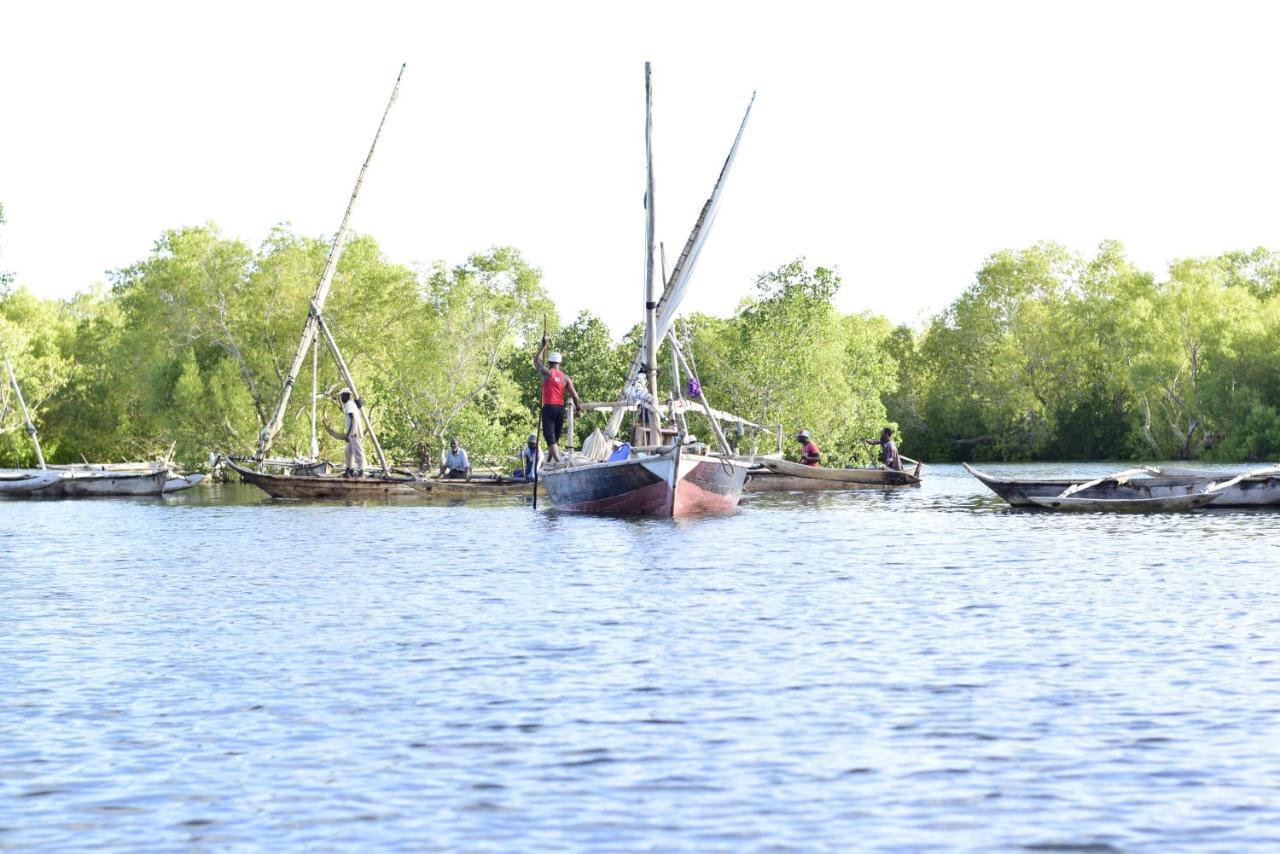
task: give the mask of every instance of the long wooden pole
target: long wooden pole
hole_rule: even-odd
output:
[[[538,489],[540,466],[541,416],[542,407],[541,386],[540,381],[537,399],[537,415],[535,419],[535,454],[533,462],[534,467],[533,490],[532,502],[534,511],[537,509]],[[547,322],[546,317],[544,313],[542,339],[544,343],[547,339]]]
[[[265,457],[283,424],[290,395],[307,353],[317,333],[318,324],[347,235],[350,219],[367,170],[389,112],[396,100],[405,65],[403,63],[368,153],[359,173],[343,218],[327,257],[320,281],[312,298],[299,345],[286,378],[279,403],[271,418],[258,435],[257,457]]]
[[[655,185],[652,150],[652,98],[651,65],[645,62],[646,115],[645,122],[646,188],[645,198],[646,220],[645,242],[645,342],[644,363],[646,368],[647,389],[654,401],[658,401],[657,368],[658,357],[657,310],[657,297],[655,281]],[[651,425],[647,440],[648,444],[657,444],[660,439],[660,425]]]
[[[4,359],[10,381],[15,393],[24,417],[26,427],[32,439],[40,470],[46,470],[46,465],[38,437],[38,433],[24,400],[11,363],[6,350],[4,354]]]
[[[364,408],[353,377],[332,335],[331,331],[321,315],[316,315],[317,324],[327,343],[353,398],[357,403],[357,408],[367,428],[377,456],[379,464],[385,476],[390,473],[382,448],[367,412]]]
[[[310,457],[312,462],[318,461],[319,455],[317,429],[318,373],[318,339],[314,339],[312,346],[312,392],[310,418],[311,435],[310,440]]]

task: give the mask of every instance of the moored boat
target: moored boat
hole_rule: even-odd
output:
[[[912,471],[898,471],[881,467],[833,468],[811,466],[780,459],[762,459],[758,466],[751,469],[746,485],[746,492],[785,491],[824,491],[884,487],[916,486],[920,485],[922,464],[918,463]]]
[[[605,432],[596,435],[592,454],[567,454],[564,461],[546,465],[540,472],[541,482],[556,509],[581,512],[673,516],[732,511],[739,503],[750,465],[736,458],[699,386],[689,395],[700,402],[717,438],[718,453],[691,439],[684,417],[673,399],[666,426],[658,409],[657,360],[660,341],[669,338],[673,360],[672,373],[673,387],[678,390],[680,367],[692,376],[673,330],[675,315],[716,214],[721,193],[736,156],[752,107],[748,106],[720,174],[659,297],[655,284],[655,216],[652,150],[652,93],[650,64],[645,64],[646,119],[645,125],[646,189],[644,196],[646,235],[643,342],[640,354],[632,362],[622,385],[622,400],[607,407],[612,410]],[[625,411],[636,409],[636,428],[645,448],[615,440]]]
[[[1206,506],[1220,499],[1221,492],[1201,492],[1196,494],[1171,495],[1160,497],[1130,498],[1093,498],[1073,496],[1033,496],[1029,499],[1032,505],[1041,509],[1074,512],[1145,513],[1168,512],[1183,512]]]
[[[25,496],[48,488],[61,479],[61,472],[45,469],[6,469],[0,471],[0,495]]]
[[[459,479],[434,477],[419,477],[411,483],[412,488],[421,493],[436,496],[463,498],[494,496],[533,496],[533,480],[500,475],[478,475],[465,480]],[[545,487],[539,482],[539,492],[545,495]]]
[[[544,469],[540,480],[556,509],[595,513],[675,516],[728,512],[738,505],[749,468],[746,464],[725,456],[697,452],[675,446],[655,452],[640,452],[625,459]]]
[[[1212,502],[1214,509],[1251,507],[1280,506],[1280,468],[1272,467],[1241,473],[1207,471],[1203,472],[1184,471],[1167,472],[1155,467],[1143,466],[1090,479],[1076,478],[1017,478],[1001,477],[980,471],[965,462],[963,467],[974,477],[1011,505],[1017,507],[1039,506],[1033,499],[1058,496],[1070,488],[1078,497],[1109,499],[1141,499],[1196,494],[1202,492],[1212,483],[1226,482],[1219,496]]]
[[[224,463],[244,481],[261,489],[273,498],[306,499],[365,500],[415,496],[419,493],[413,488],[415,478],[408,476],[370,474],[360,477],[349,477],[333,474],[316,475],[278,474],[255,470],[239,463],[251,461],[226,458]]]

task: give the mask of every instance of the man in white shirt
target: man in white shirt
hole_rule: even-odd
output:
[[[366,464],[366,460],[363,445],[363,433],[364,427],[360,410],[360,405],[354,398],[350,390],[344,386],[338,393],[344,413],[344,429],[340,432],[329,427],[326,416],[325,423],[326,430],[334,437],[346,443],[344,458],[345,468],[344,475],[350,477],[363,477]]]
[[[541,465],[543,454],[537,444],[537,434],[530,434],[527,439],[526,445],[522,447],[519,454],[520,466],[514,473],[517,478],[534,479],[535,469]]]
[[[458,479],[470,479],[470,465],[467,453],[461,446],[457,438],[453,437],[450,443],[450,448],[443,454],[439,476],[443,478]]]

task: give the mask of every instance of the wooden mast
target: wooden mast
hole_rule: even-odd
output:
[[[655,187],[652,150],[652,98],[651,63],[645,62],[646,119],[645,124],[646,185],[645,201],[646,217],[645,243],[645,320],[644,363],[646,367],[647,390],[654,401],[658,400],[657,370],[658,354],[657,319],[657,296],[655,286],[655,206],[654,191]],[[660,425],[651,424],[646,442],[651,445],[661,443]]]
[[[754,92],[710,197],[704,205],[683,250],[672,271],[656,310],[657,318],[655,338],[661,339],[674,320],[674,316],[687,289],[690,276],[716,216],[721,194],[734,161],[756,97]],[[646,340],[629,366],[623,385],[624,391],[631,386],[645,361]],[[609,439],[617,435],[625,409],[620,407],[611,412],[604,433]]]
[[[24,400],[6,349],[4,353],[4,359],[10,381],[15,393],[24,417],[26,427],[32,439],[40,470],[46,470],[46,465],[39,442],[37,430]]]
[[[351,214],[388,114],[397,97],[399,85],[405,67],[403,63],[368,153],[359,173],[343,218],[327,257],[324,269],[316,290],[312,298],[299,345],[286,378],[279,403],[271,418],[259,434],[257,452],[259,458],[264,459],[283,423],[292,389],[307,354],[307,350],[312,344],[318,331],[318,321],[323,310],[338,261],[345,243]]]

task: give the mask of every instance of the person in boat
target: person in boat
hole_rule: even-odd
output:
[[[451,479],[470,479],[471,468],[467,451],[461,447],[457,437],[451,437],[449,449],[443,453],[439,477]]]
[[[530,434],[527,439],[526,445],[521,448],[518,457],[521,463],[521,467],[513,472],[514,477],[528,480],[533,478],[537,467],[541,465],[543,456],[540,448],[537,447],[537,434]]]
[[[892,428],[886,426],[881,432],[879,439],[863,439],[864,444],[871,445],[879,445],[881,449],[882,465],[887,469],[897,471],[903,471],[903,464],[895,444],[892,439],[893,432]]]
[[[570,378],[560,370],[562,359],[561,353],[552,352],[547,356],[548,340],[544,334],[539,349],[533,360],[534,366],[543,378],[541,390],[541,429],[547,444],[547,462],[555,462],[560,460],[558,445],[565,423],[565,393],[569,394],[579,412],[583,411],[582,403]]]
[[[806,430],[801,430],[796,436],[797,441],[802,442],[801,463],[807,466],[814,467],[818,467],[820,462],[820,450],[817,444],[813,441],[810,433]]]
[[[324,426],[331,436],[346,443],[344,458],[345,469],[344,476],[351,477],[362,477],[366,466],[366,459],[363,447],[363,423],[360,410],[362,403],[354,398],[350,390],[345,387],[339,390],[338,395],[344,414],[344,428],[340,432],[330,427],[326,417]]]

